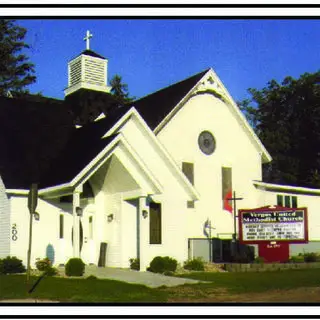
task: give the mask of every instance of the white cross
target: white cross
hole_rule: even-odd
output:
[[[86,35],[86,37],[82,40],[86,41],[86,49],[89,50],[90,50],[90,37],[91,39],[93,35],[91,34],[89,30],[87,30]]]

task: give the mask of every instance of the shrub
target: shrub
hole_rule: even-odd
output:
[[[40,271],[45,271],[49,268],[51,267],[51,262],[49,258],[45,258],[41,260],[38,260],[36,263],[36,268]]]
[[[45,271],[45,275],[48,276],[54,276],[58,274],[58,270],[56,268],[49,266],[51,267],[48,267]]]
[[[135,270],[140,270],[140,260],[137,258],[131,258],[130,260],[129,258],[130,265],[130,269]]]
[[[11,257],[9,256],[4,259],[1,260],[0,265],[0,274],[23,273],[26,272],[26,269],[21,260],[16,257]]]
[[[68,276],[82,276],[84,273],[85,268],[85,264],[83,262],[80,258],[72,258],[70,259],[69,259],[65,266],[65,274]]]
[[[289,262],[294,263],[299,263],[304,262],[304,256],[302,255],[297,255],[295,256],[291,256],[289,260]]]
[[[147,270],[156,273],[163,273],[166,271],[168,271],[175,272],[175,271],[177,267],[177,260],[174,259],[167,256],[164,257],[158,256],[151,261],[150,266]]]
[[[311,253],[305,253],[303,257],[305,262],[316,262],[318,259],[317,254],[313,252],[309,252]]]
[[[203,271],[204,271],[204,261],[200,258],[193,258],[195,259],[190,259],[184,262],[184,269],[188,270]]]
[[[87,277],[86,280],[96,280],[99,278],[95,277],[97,276],[91,275]]]

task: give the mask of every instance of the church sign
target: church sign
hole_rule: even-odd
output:
[[[297,208],[271,207],[261,207],[263,208],[239,210],[239,236],[240,242],[245,243],[257,244],[265,242],[277,242],[300,243],[308,242],[307,213],[307,208]]]

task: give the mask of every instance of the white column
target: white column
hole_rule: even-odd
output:
[[[73,195],[73,257],[78,258],[80,258],[80,219],[77,215],[76,210],[77,207],[80,207],[80,195],[82,191],[82,190],[78,188],[74,190]]]
[[[146,271],[146,270],[149,265],[150,261],[148,261],[147,254],[147,250],[149,246],[149,209],[146,205],[146,198],[144,197],[140,197],[142,198],[139,198],[139,229],[140,235],[139,248],[140,258],[139,256],[140,262],[140,271]],[[148,212],[148,217],[144,218],[142,214],[143,210],[147,210]]]

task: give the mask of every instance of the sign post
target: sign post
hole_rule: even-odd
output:
[[[32,184],[28,195],[28,207],[30,215],[29,232],[29,243],[27,257],[27,282],[29,282],[30,276],[30,264],[31,257],[32,237],[32,228],[33,216],[35,212],[37,206],[38,196],[38,189],[37,184]]]

